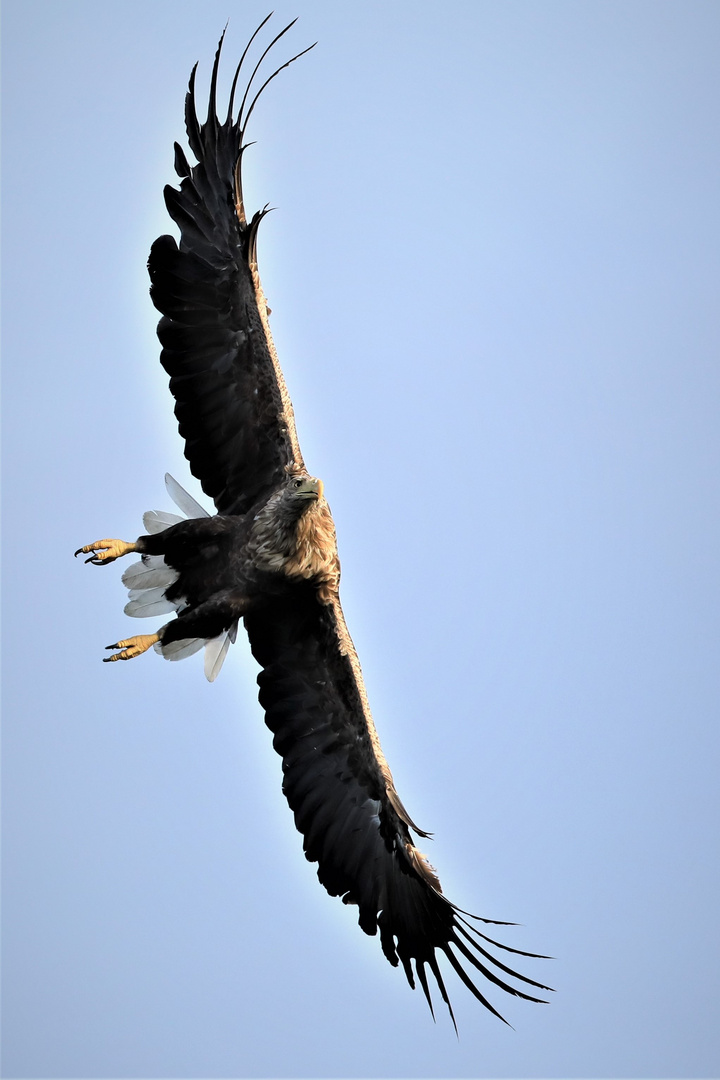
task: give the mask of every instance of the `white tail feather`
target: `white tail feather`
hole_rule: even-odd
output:
[[[177,515],[161,511],[148,511],[143,516],[143,524],[148,534],[155,534],[163,531],[172,525],[179,523],[186,519]]]
[[[178,661],[187,658],[200,650],[205,643],[204,639],[198,638],[184,639],[171,642],[164,646],[161,642],[154,643],[154,650],[166,659],[172,661]]]
[[[224,631],[221,635],[206,642],[204,662],[204,672],[207,679],[211,682],[215,680],[221,669],[230,646],[231,642],[229,631]]]
[[[197,518],[210,517],[211,515],[187,492],[181,486],[169,473],[165,473],[165,482],[168,493],[175,504],[188,518]]]
[[[142,561],[148,568],[158,568],[166,565],[164,556],[160,555],[154,555],[144,554],[142,557]]]
[[[177,581],[179,574],[165,563],[162,557],[153,557],[161,560],[161,566],[152,566],[147,564],[144,559],[130,565],[122,575],[122,580],[128,589],[132,590],[147,589],[159,587],[167,587]]]
[[[124,609],[125,614],[135,617],[145,618],[177,611],[180,604],[166,599],[162,588],[158,589],[136,590],[130,590],[130,599]]]
[[[129,601],[124,610],[126,614],[137,617],[145,617],[183,610],[187,603],[183,598],[174,603],[166,599],[165,590],[179,579],[179,574],[166,564],[163,557],[144,555],[141,560],[127,568],[122,579],[129,590]],[[214,681],[221,669],[231,643],[235,642],[238,630],[237,620],[228,630],[211,640],[196,638],[174,641],[164,645],[158,641],[153,648],[167,660],[176,661],[189,657],[205,646],[204,671],[209,682]],[[205,518],[212,516],[169,474],[165,474],[165,482],[168,493],[179,509],[190,519]],[[185,519],[173,514],[161,511],[148,511],[142,517],[147,534],[156,534]]]
[[[164,587],[148,588],[141,587],[141,588],[129,590],[129,601],[137,601],[142,604],[154,604],[166,598],[166,591]],[[172,604],[174,609],[178,609],[186,605],[184,598],[182,598],[172,601],[168,599],[167,602]]]

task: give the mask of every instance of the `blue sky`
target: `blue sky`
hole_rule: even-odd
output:
[[[144,509],[169,507],[162,476],[168,470],[192,490],[159,357],[144,265],[152,239],[171,228],[163,205],[190,67],[198,59],[202,87],[228,15],[225,78],[266,8],[256,3],[37,3],[4,3],[4,494],[3,947],[4,1075],[22,1077],[542,1077],[713,1076],[720,1067],[718,1012],[718,464],[720,8],[714,2],[616,2],[282,3],[273,23],[300,16],[286,50],[320,45],[276,81],[254,114],[245,190],[250,207],[277,206],[260,230],[260,267],[307,465],[324,479],[339,531],[344,603],[386,755],[409,813],[435,836],[429,851],[449,897],[466,909],[523,924],[504,933],[508,944],[556,956],[531,968],[559,990],[548,1007],[494,999],[515,1030],[498,1023],[450,978],[461,1039],[440,1011],[437,1023],[345,908],[319,887],[280,791],[281,771],[256,699],[255,667],[244,645],[235,646],[216,684],[205,683],[200,656],[172,665],[151,654],[127,665],[101,665],[104,645],[146,627],[124,616],[120,570],[80,566],[72,550],[101,536],[136,537]]]

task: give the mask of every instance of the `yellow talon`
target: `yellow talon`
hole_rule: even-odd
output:
[[[98,565],[107,564],[129,553],[137,550],[136,544],[116,539],[103,539],[79,548],[75,553],[75,557],[81,553],[86,554],[91,553],[90,558],[84,561]]]
[[[105,648],[110,649],[118,649],[123,650],[107,658],[103,658],[103,662],[112,662],[120,660],[128,660],[137,657],[146,651],[153,645],[160,640],[158,633],[148,635],[141,635],[120,641]]]

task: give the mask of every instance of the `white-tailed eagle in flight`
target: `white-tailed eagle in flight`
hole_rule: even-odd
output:
[[[265,209],[247,218],[242,189],[242,161],[247,124],[262,91],[289,61],[263,81],[260,66],[288,26],[265,49],[247,79],[236,119],[232,118],[238,83],[249,48],[267,18],[251,38],[235,74],[225,120],[217,118],[217,79],[222,40],[215,57],[206,122],[197,120],[194,68],[184,108],[188,142],[197,164],[191,165],[179,145],[175,145],[175,165],[181,188],[165,187],[165,201],[181,237],[161,236],[152,246],[149,261],[152,301],[162,314],[157,331],[187,460],[218,512],[211,517],[170,477],[168,491],[185,515],[145,514],[146,533],[133,542],[104,539],[80,548],[93,565],[106,565],[133,551],[141,557],[122,576],[131,593],[126,613],[139,616],[175,615],[156,632],[116,642],[108,661],[129,660],[152,647],[168,660],[179,660],[205,647],[205,673],[212,682],[242,621],[259,666],[259,699],[283,765],[283,789],[303,839],[306,858],[318,864],[318,878],[329,893],[358,908],[360,926],[369,936],[379,933],[382,950],[393,967],[401,963],[411,987],[418,980],[432,1009],[428,970],[453,1015],[437,956],[440,951],[477,1000],[499,1016],[477,984],[482,981],[517,997],[539,1001],[528,989],[550,989],[514,971],[496,953],[533,956],[490,939],[480,928],[496,921],[469,915],[444,897],[437,875],[412,837],[428,835],[414,824],[397,793],[371,714],[358,659],[338,599],[340,572],[333,521],[321,481],[308,472],[299,446],[292,407],[269,330],[267,306],[257,270],[257,234]]]

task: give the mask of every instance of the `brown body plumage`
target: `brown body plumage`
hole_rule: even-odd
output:
[[[247,548],[248,556],[257,567],[279,571],[290,580],[301,579],[312,581],[317,588],[319,601],[329,604],[339,591],[340,570],[334,522],[321,486],[317,500],[309,501],[299,516],[295,515],[287,502],[284,489],[275,492],[254,518]],[[290,489],[299,475],[290,480]]]

